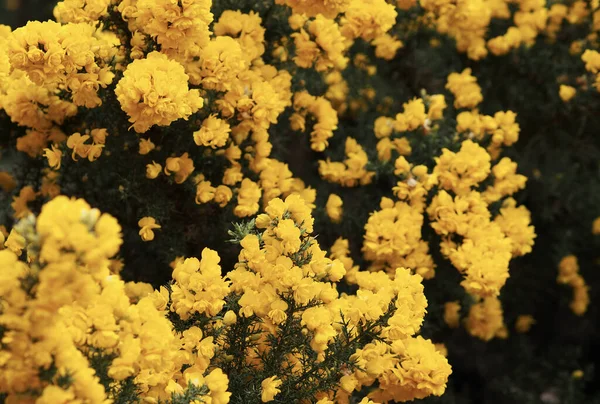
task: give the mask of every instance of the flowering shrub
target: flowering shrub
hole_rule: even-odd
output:
[[[543,176],[531,157],[536,147],[519,145],[519,138],[536,131],[534,106],[510,92],[518,88],[499,77],[498,70],[526,64],[528,52],[555,52],[574,67],[540,74],[551,78],[552,98],[542,116],[565,110],[577,118],[577,110],[593,121],[600,71],[597,37],[598,2],[374,0],[245,0],[62,0],[55,5],[53,21],[32,21],[15,29],[0,25],[0,127],[3,131],[1,187],[11,200],[0,234],[0,395],[7,402],[292,403],[388,403],[443,395],[459,362],[453,361],[456,335],[481,347],[536,330],[538,313],[517,305],[508,289],[528,293],[518,271],[536,261],[536,242],[552,246],[554,270],[535,267],[549,275],[577,319],[587,313],[591,298],[585,258],[581,267],[575,255],[598,240],[580,242],[572,236],[575,224],[556,238],[543,234],[554,214],[527,192]],[[420,70],[421,52],[437,56],[445,67]],[[587,236],[600,233],[600,220],[584,216]],[[592,176],[588,201],[600,196]],[[556,186],[542,183],[539,199]]]

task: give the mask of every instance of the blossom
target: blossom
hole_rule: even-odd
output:
[[[184,183],[194,170],[194,163],[187,152],[178,157],[171,157],[167,158],[165,164],[164,173],[169,176],[172,174],[174,174],[175,183],[179,184]]]
[[[488,341],[495,337],[501,337],[505,335],[505,327],[503,321],[503,310],[500,302],[496,297],[491,297],[485,299],[482,301],[473,305],[470,310],[466,323],[467,330],[470,334],[483,340]]]
[[[148,153],[156,148],[155,144],[150,140],[141,138],[139,142],[139,154],[144,155],[148,154]]]
[[[122,78],[116,85],[115,94],[122,108],[127,114],[134,130],[139,133],[147,132],[153,125],[165,126],[178,119],[182,118],[187,120],[191,114],[195,112],[203,106],[203,100],[197,90],[188,90],[188,77],[183,68],[178,62],[168,59],[166,55],[158,52],[152,52],[144,59],[135,60],[127,66]]]
[[[600,234],[600,217],[598,217],[593,221],[592,226],[592,234],[596,235]]]
[[[483,99],[480,86],[478,85],[475,77],[471,75],[471,69],[467,68],[460,73],[451,73],[448,77],[446,88],[452,92],[455,97],[454,106],[457,108],[475,108]]]
[[[152,163],[146,165],[146,177],[149,179],[156,179],[162,170],[162,166],[156,162],[152,161]]]
[[[226,143],[229,138],[229,134],[231,131],[229,124],[223,120],[219,119],[213,114],[212,114],[202,122],[202,127],[193,134],[195,143],[199,146],[207,146],[213,148],[213,149],[225,146]]]
[[[309,2],[302,0],[276,0],[276,3],[281,4],[285,4],[291,8],[297,14],[306,14],[310,16],[315,16],[318,14],[322,14],[328,18],[335,18],[340,13],[344,12],[350,3],[350,0],[318,0]]]
[[[220,207],[222,207],[226,206],[231,199],[232,199],[233,193],[231,189],[225,185],[220,185],[216,187],[214,197],[214,202],[218,203]]]
[[[343,204],[342,199],[338,195],[334,194],[330,194],[326,204],[326,208],[327,214],[332,221],[332,222],[337,223],[341,221],[343,210],[342,206]]]
[[[36,193],[32,186],[27,185],[21,189],[18,196],[14,196],[11,206],[14,211],[14,217],[18,219],[24,218],[31,213],[27,203],[34,201],[36,198]]]
[[[457,328],[459,325],[460,316],[459,312],[461,307],[458,301],[449,302],[445,303],[444,308],[444,320],[447,325],[452,328]]]
[[[370,43],[375,46],[376,46],[375,55],[380,58],[387,60],[392,60],[396,56],[397,50],[404,46],[403,42],[392,36],[388,34],[384,34],[377,37]]]
[[[59,170],[61,166],[62,152],[61,150],[56,147],[56,145],[52,145],[50,150],[49,148],[44,149],[44,157],[46,157],[48,161],[48,163],[51,168],[55,170]]]
[[[83,135],[79,133],[75,133],[68,137],[67,143],[67,147],[73,150],[72,153],[72,159],[77,161],[76,155],[83,158],[87,158],[91,145],[84,143],[90,139],[90,135]]]
[[[239,217],[244,217],[252,215],[257,212],[259,207],[258,202],[260,199],[261,191],[257,184],[249,179],[247,178],[243,180],[238,192],[238,203],[234,210],[234,214]]]
[[[521,333],[525,333],[529,331],[531,327],[535,322],[533,316],[529,315],[519,315],[515,323],[515,328],[517,332]]]
[[[271,402],[274,398],[280,391],[279,387],[282,385],[282,381],[275,376],[270,377],[265,379],[261,382],[261,402]]]
[[[559,263],[559,273],[557,280],[559,283],[566,284],[572,287],[573,291],[573,298],[570,305],[572,311],[576,314],[581,316],[586,312],[590,301],[588,288],[583,277],[579,273],[579,266],[577,257],[573,255],[564,256]]]
[[[200,50],[200,74],[202,78],[202,85],[207,89],[219,91],[223,91],[230,90],[237,76],[246,69],[246,61],[243,55],[240,43],[228,36],[218,36],[212,40],[204,47]]]
[[[153,230],[161,228],[161,226],[155,222],[157,221],[152,217],[144,217],[138,221],[138,225],[140,228],[139,234],[143,241],[152,241],[154,238],[154,234]]]
[[[172,300],[171,311],[176,312],[184,321],[195,313],[202,313],[213,316],[220,312],[225,303],[224,297],[229,293],[229,282],[223,279],[221,275],[220,258],[216,251],[205,248],[202,252],[202,259],[189,258],[177,264],[172,272],[175,283],[172,288]]]
[[[391,4],[386,3],[384,0],[350,0],[349,4],[342,20],[342,32],[345,37],[353,39],[359,37],[367,41],[380,37],[392,28],[396,21],[397,13],[396,8]]]
[[[561,99],[565,102],[569,101],[575,96],[577,91],[574,87],[566,85],[560,85],[559,90],[559,95]]]
[[[10,173],[4,171],[0,171],[0,188],[5,192],[11,192],[16,186],[16,182]]]

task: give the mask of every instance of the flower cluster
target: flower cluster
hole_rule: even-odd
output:
[[[455,328],[484,341],[508,337],[508,324],[523,335],[542,317],[533,309],[512,314],[507,280],[528,262],[537,237],[532,222],[546,230],[545,218],[560,216],[596,202],[585,195],[559,201],[561,174],[526,158],[537,145],[526,138],[537,127],[561,126],[566,138],[580,139],[600,87],[599,2],[516,0],[269,0],[237,3],[224,0],[61,0],[53,10],[56,21],[32,22],[14,30],[0,25],[0,127],[2,131],[0,188],[7,203],[0,216],[0,396],[11,402],[167,403],[208,402],[388,403],[410,401],[444,393],[456,344],[443,345]],[[577,65],[554,79],[545,95],[553,100],[530,108],[561,117],[543,124],[527,120],[520,106],[530,95],[496,83],[497,61],[512,60],[505,74],[536,82],[551,73],[523,74],[527,52],[554,47],[564,37],[578,37],[560,54]],[[583,316],[591,299],[574,254],[560,262],[558,282],[573,288],[572,312]],[[546,178],[553,184],[543,189],[549,202],[537,211],[525,189],[528,184],[537,193]],[[560,121],[564,112],[582,113],[581,127]],[[590,156],[595,149],[587,144],[576,152]],[[575,231],[559,239],[577,244]],[[530,143],[510,151],[521,136]],[[594,165],[573,163],[573,172]],[[592,225],[594,234],[600,233],[599,218]],[[514,290],[524,291],[515,275]]]
[[[292,338],[291,327],[300,327],[307,340],[300,339],[298,347],[287,346],[285,362],[293,365],[288,374],[260,379],[262,402],[271,401],[280,391],[281,384],[300,383],[314,368],[333,360],[329,352],[344,344],[346,366],[354,372],[347,376],[340,367],[327,376],[340,383],[338,389],[324,388],[318,395],[341,400],[378,378],[382,386],[369,394],[386,400],[422,397],[443,392],[451,367],[430,341],[416,335],[421,325],[427,304],[419,277],[400,267],[393,280],[385,273],[362,273],[355,278],[359,289],[356,295],[340,295],[335,285],[347,273],[341,260],[327,258],[311,235],[313,220],[306,202],[295,194],[284,200],[274,198],[256,220],[257,232],[244,236],[237,266],[223,279],[217,252],[204,248],[201,259],[191,258],[174,261],[173,284],[155,291],[146,283],[125,283],[110,268],[121,243],[121,229],[116,220],[82,201],[59,196],[45,205],[39,217],[29,216],[16,226],[27,254],[29,264],[19,261],[17,255],[9,249],[0,252],[3,311],[0,318],[4,333],[1,391],[16,399],[36,398],[44,402],[79,399],[94,402],[122,399],[134,387],[139,397],[149,401],[174,399],[179,395],[210,398],[213,403],[229,402],[228,377],[218,365],[223,361],[225,370],[239,331],[247,335],[242,344],[253,342],[256,347],[237,359],[254,372],[262,375],[272,364],[264,358],[280,357],[281,338]],[[139,224],[149,228],[152,218],[143,218]],[[100,378],[110,379],[110,388]],[[229,369],[231,378],[237,372]]]
[[[182,118],[186,119],[193,113],[203,106],[203,100],[200,96],[198,90],[188,90],[188,77],[180,64],[170,60],[163,54],[156,52],[151,52],[146,58],[133,61],[123,73],[123,77],[116,86],[115,93],[123,110],[127,113],[135,131],[142,134],[147,131],[154,125],[166,126],[178,119]]]
[[[568,285],[573,289],[573,298],[570,305],[572,311],[579,316],[583,315],[586,311],[590,302],[588,288],[583,277],[579,273],[579,264],[576,256],[572,255],[569,255],[562,258],[558,266],[559,274],[557,278],[557,282]]]

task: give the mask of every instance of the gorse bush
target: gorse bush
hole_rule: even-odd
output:
[[[599,3],[578,1],[310,0],[63,0],[54,6],[55,21],[31,21],[19,28],[0,27],[0,121],[2,153],[0,180],[7,206],[1,211],[0,254],[0,398],[8,403],[135,403],[380,403],[409,401],[444,394],[453,368],[462,369],[452,358],[457,334],[467,346],[474,341],[510,340],[528,332],[545,316],[521,298],[531,287],[519,273],[535,263],[542,288],[554,287],[573,318],[584,316],[591,304],[586,271],[593,257],[600,193],[597,146],[593,137],[600,86]],[[547,148],[536,146],[540,127],[559,140],[565,133],[577,164],[560,164]],[[559,388],[583,377],[578,353],[560,367],[570,373],[550,383]],[[563,183],[576,177],[586,182],[567,194]],[[535,256],[538,238],[542,249],[552,248],[551,258]],[[526,403],[539,395],[511,396]],[[569,400],[584,397],[570,390]]]

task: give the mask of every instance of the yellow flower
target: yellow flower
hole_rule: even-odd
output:
[[[26,241],[24,237],[18,233],[15,229],[12,229],[5,242],[4,241],[4,246],[10,250],[19,257],[22,254],[22,250],[25,246]]]
[[[483,340],[488,341],[495,337],[501,337],[504,329],[503,316],[503,312],[500,300],[494,297],[486,298],[482,301],[473,305],[470,310],[466,323],[467,330],[470,334]]]
[[[146,177],[149,179],[156,179],[162,170],[162,166],[156,162],[152,161],[152,163],[146,165]]]
[[[519,315],[515,323],[515,327],[516,331],[520,333],[524,333],[528,332],[531,328],[531,327],[535,322],[533,316],[529,315]]]
[[[403,175],[404,175],[410,172],[411,166],[408,162],[404,156],[401,156],[396,159],[395,163],[395,167],[394,174],[398,176]]]
[[[445,389],[448,378],[451,372],[451,368],[447,360],[442,353],[437,350],[435,345],[429,340],[419,336],[396,342],[391,346],[393,350],[401,356],[400,363],[393,369],[393,374],[401,380],[401,386],[406,390],[410,391],[411,397],[424,397],[432,394],[438,396],[442,395]]]
[[[284,219],[280,220],[277,226],[274,230],[274,232],[281,241],[281,246],[284,254],[291,254],[297,252],[300,247],[301,243],[300,236],[301,236],[301,232],[292,219]]]
[[[262,21],[260,17],[256,12],[252,11],[248,14],[243,13],[237,10],[225,10],[221,15],[218,21],[213,27],[213,31],[216,36],[228,36],[236,39],[240,44],[245,59],[249,63],[262,56],[265,50],[264,39],[265,29],[262,25]]]
[[[28,130],[25,136],[19,137],[17,140],[16,146],[17,150],[23,152],[27,153],[30,157],[34,158],[38,156],[42,151],[47,144],[48,140],[48,137],[46,133],[40,132],[33,130]]]
[[[196,195],[195,202],[198,204],[210,202],[214,198],[216,189],[211,185],[210,181],[200,181],[197,186],[196,191]]]
[[[18,196],[13,197],[13,202],[10,204],[14,211],[14,216],[17,220],[25,217],[31,213],[27,203],[34,201],[36,198],[36,193],[33,188],[33,187],[28,185],[22,188]]]
[[[459,325],[460,315],[460,311],[461,307],[459,301],[449,302],[445,303],[444,308],[444,320],[447,325],[451,328],[457,328]]]
[[[257,184],[246,177],[242,182],[241,186],[238,191],[238,205],[234,209],[234,214],[239,217],[246,217],[255,214],[259,208],[258,202],[261,196],[261,190]]]
[[[145,217],[139,220],[138,225],[140,228],[139,234],[143,241],[152,241],[155,237],[153,230],[161,228],[161,226],[155,222],[157,221],[152,217]]]
[[[379,138],[390,137],[393,131],[394,127],[394,120],[391,118],[382,116],[376,119],[374,123],[374,131],[375,135],[379,140]]]
[[[569,255],[562,258],[559,264],[559,274],[556,280],[560,283],[570,285],[573,289],[573,299],[570,305],[572,311],[577,315],[582,315],[586,313],[590,301],[588,288],[583,277],[579,273],[579,264],[576,256],[572,255]]]
[[[385,0],[351,0],[345,12],[344,18],[342,20],[342,33],[346,38],[353,39],[360,37],[367,41],[371,41],[381,36],[391,29],[396,22],[397,12],[394,5],[386,3]]]
[[[186,152],[179,157],[171,157],[167,158],[165,164],[164,173],[169,176],[173,173],[175,173],[175,182],[179,184],[183,183],[191,174],[194,170],[194,165],[193,161]]]
[[[226,206],[228,202],[232,199],[233,194],[231,189],[225,185],[220,185],[216,187],[214,197],[214,202],[218,203],[220,207],[222,207]]]
[[[205,146],[213,148],[213,149],[225,146],[226,143],[229,138],[229,134],[231,131],[229,124],[225,121],[216,117],[214,114],[212,114],[202,122],[202,127],[193,134],[195,143],[199,146]]]
[[[226,312],[223,318],[223,320],[224,324],[229,325],[235,324],[237,320],[237,318],[236,313],[230,310]]]
[[[600,217],[598,217],[593,221],[592,228],[592,234],[596,235],[600,234]]]
[[[392,36],[388,34],[384,34],[374,39],[371,43],[372,45],[376,46],[375,55],[379,58],[387,60],[392,60],[396,55],[397,50],[404,46],[403,42]]]
[[[446,88],[452,92],[455,97],[454,106],[457,108],[475,108],[483,99],[480,86],[477,83],[477,79],[471,75],[471,69],[467,68],[460,73],[451,73],[448,77]]]
[[[277,376],[272,376],[265,379],[261,382],[261,387],[262,391],[261,396],[261,402],[271,402],[274,398],[280,391],[279,387],[282,385],[282,381],[277,378]]]
[[[343,390],[348,393],[351,394],[357,386],[358,382],[355,375],[344,375],[340,380],[340,385]]]
[[[569,101],[575,96],[577,91],[574,87],[566,85],[560,85],[559,91],[559,95],[561,99],[565,102]]]
[[[221,275],[220,258],[216,251],[205,248],[202,251],[202,259],[190,258],[176,264],[172,275],[175,282],[172,288],[172,300],[171,311],[176,312],[184,321],[196,312],[214,316],[220,312],[225,303],[224,297],[229,293],[229,282],[223,279]]]
[[[219,91],[226,91],[231,89],[235,79],[238,75],[247,68],[246,61],[243,55],[241,46],[236,40],[228,36],[219,36],[210,41],[200,52],[200,64],[203,88]]]
[[[330,194],[326,204],[326,210],[327,214],[332,221],[332,222],[337,223],[341,222],[343,211],[343,201],[338,195],[334,194]]]
[[[600,72],[600,53],[597,51],[588,49],[582,54],[581,59],[586,63],[585,67],[587,71],[594,73]]]
[[[87,158],[89,150],[90,145],[84,143],[91,137],[88,135],[82,135],[79,133],[75,133],[68,137],[67,143],[67,147],[73,150],[72,155],[73,160],[77,161],[76,155],[83,158]]]
[[[44,148],[44,157],[46,157],[48,161],[49,166],[55,170],[59,170],[61,166],[62,152],[61,150],[56,147],[56,145],[52,145],[50,149],[46,148],[45,150]]]
[[[434,120],[438,120],[443,118],[443,112],[447,106],[444,96],[440,94],[436,94],[438,95],[433,95],[429,97],[428,102],[428,118],[433,121]]]
[[[12,176],[12,175],[7,172],[1,170],[0,175],[0,187],[4,192],[8,193],[12,191],[16,186],[16,182]]]
[[[228,384],[229,381],[227,375],[223,373],[222,369],[216,368],[209,373],[204,379],[210,391],[209,396],[210,394],[211,404],[227,404],[232,393],[227,392]]]
[[[154,150],[156,146],[155,145],[151,140],[142,138],[139,142],[139,154],[144,155],[148,154],[150,151]]]
[[[48,385],[43,391],[41,396],[36,400],[37,403],[44,404],[63,403],[70,402],[75,399],[75,395],[72,389],[63,390],[63,389],[57,386],[53,385]]]
[[[152,52],[144,59],[134,60],[125,70],[121,79],[116,85],[115,94],[122,108],[127,114],[134,130],[139,133],[144,133],[154,125],[165,126],[178,119],[182,118],[187,120],[191,114],[195,112],[203,106],[203,100],[197,89],[188,89],[188,77],[183,66],[160,52]]]
[[[302,14],[306,14],[309,16],[315,16],[318,14],[322,14],[328,18],[335,18],[340,13],[344,12],[351,0],[316,0],[312,1],[298,0],[276,0],[276,3],[280,4],[284,4],[292,8],[293,15]]]
[[[104,149],[104,144],[93,144],[88,146],[87,151],[87,157],[90,162],[95,161],[101,154],[103,147]]]
[[[103,128],[98,128],[90,130],[90,134],[94,143],[99,144],[105,144],[106,138],[108,135],[107,129]]]

